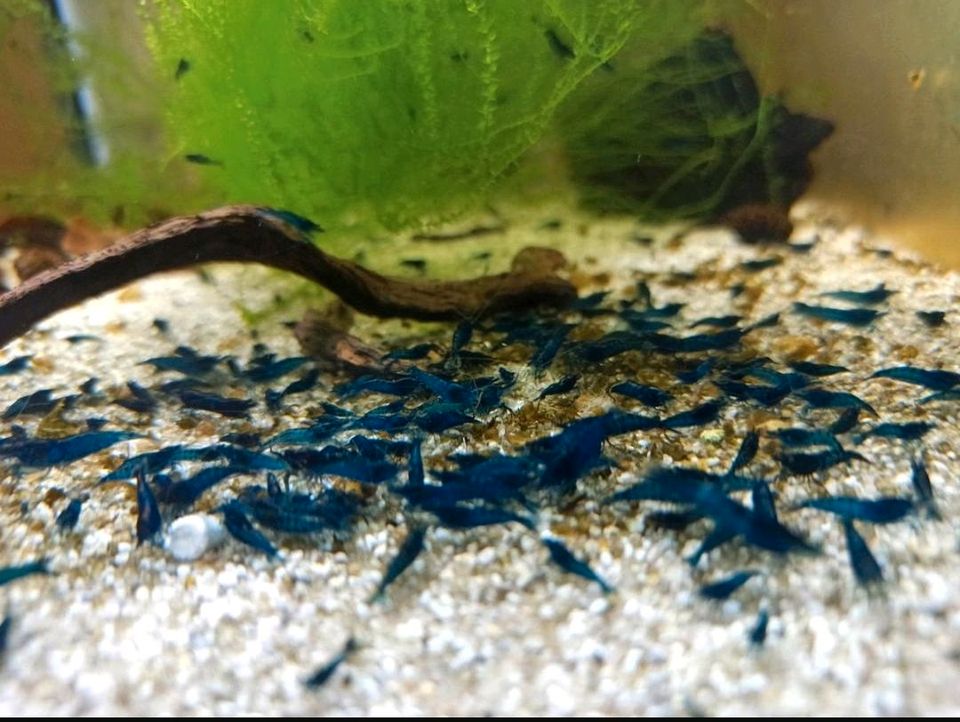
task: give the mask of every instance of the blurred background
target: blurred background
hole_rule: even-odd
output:
[[[645,130],[631,129],[640,147],[672,111],[675,94],[657,91],[666,84],[694,82],[671,76],[669,61],[706,28],[725,30],[764,97],[775,97],[791,111],[831,121],[835,132],[810,154],[815,176],[804,197],[953,268],[960,267],[960,210],[954,200],[960,185],[960,85],[958,79],[960,4],[952,0],[719,0],[711,2],[533,3],[518,18],[514,3],[445,3],[440,13],[428,1],[402,13],[389,0],[362,11],[345,2],[258,3],[282,8],[278,17],[240,0],[232,4],[117,0],[5,0],[0,15],[0,218],[24,213],[83,218],[95,224],[131,227],[162,217],[231,201],[283,204],[348,234],[360,228],[403,229],[451,217],[484,204],[507,181],[584,196],[596,166],[609,160],[587,117],[636,94],[651,112]],[[316,80],[294,69],[315,63]],[[319,120],[301,137],[305,117]],[[696,217],[718,210],[701,204]],[[467,83],[450,74],[463,67]],[[244,33],[264,40],[253,47]],[[658,129],[656,148],[667,147]],[[539,53],[524,59],[528,45]],[[290,98],[304,98],[293,111]],[[216,68],[207,58],[225,58]],[[670,137],[671,150],[684,145]]]

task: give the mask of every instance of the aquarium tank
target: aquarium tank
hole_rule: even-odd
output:
[[[960,265],[960,100],[954,0],[0,0],[0,713],[26,715],[730,715],[956,715],[959,603],[957,519]]]

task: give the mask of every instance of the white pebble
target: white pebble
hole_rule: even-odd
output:
[[[165,548],[177,561],[192,561],[197,559],[207,551],[222,543],[225,537],[225,532],[223,526],[217,518],[206,514],[190,514],[177,519],[170,524],[165,539]]]
[[[113,540],[113,536],[109,531],[102,529],[95,529],[89,533],[84,537],[81,555],[84,558],[98,557],[106,555],[110,547]]]

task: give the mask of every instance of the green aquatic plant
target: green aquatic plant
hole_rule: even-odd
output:
[[[556,158],[567,158],[577,192],[594,208],[639,211],[647,217],[707,216],[746,200],[786,203],[796,195],[782,164],[783,136],[795,136],[790,114],[774,99],[762,97],[727,35],[702,32],[709,3],[702,0],[380,0],[371,3],[352,0],[150,0],[133,13],[128,4],[90,4],[72,23],[38,3],[12,0],[0,10],[0,56],[25,39],[24,28],[39,37],[60,112],[52,121],[38,104],[27,108],[21,127],[36,125],[50,135],[51,152],[27,172],[0,168],[0,203],[17,211],[73,214],[135,226],[155,219],[230,203],[247,203],[289,209],[318,221],[327,229],[326,247],[357,250],[363,239],[448,219],[489,201],[512,175],[511,195],[524,184],[564,189],[567,178]],[[96,97],[99,113],[78,113],[76,99],[81,91]],[[0,89],[0,108],[17,106],[16,83]],[[541,165],[524,162],[536,145],[555,160]],[[802,144],[790,160],[802,167],[811,144]],[[115,10],[95,23],[96,7]]]
[[[328,229],[399,229],[419,226],[480,205],[538,141],[551,133],[558,108],[593,74],[616,74],[618,53],[628,47],[634,67],[659,61],[699,31],[701,0],[459,0],[276,0],[154,0],[142,3],[139,17],[122,4],[99,3],[121,15],[119,28],[91,21],[65,30],[45,5],[13,0],[0,11],[0,43],[23,38],[23,27],[40,36],[61,112],[55,123],[66,137],[100,137],[109,149],[108,161],[92,168],[81,153],[53,153],[26,173],[0,174],[4,204],[24,212],[80,213],[94,219],[115,217],[128,225],[225,203],[248,202],[292,209],[319,221]],[[86,83],[101,102],[101,114],[80,118],[70,107],[72,94]],[[50,108],[13,121],[26,128]],[[51,148],[69,143],[50,133]]]
[[[292,208],[333,226],[366,216],[393,230],[447,217],[477,202],[548,128],[558,107],[591,74],[602,71],[626,43],[653,62],[696,25],[691,1],[553,0],[519,3],[513,0],[417,1],[295,0],[283,3],[254,0],[160,0],[148,12],[150,47],[169,85],[168,128],[179,156],[201,161],[196,170],[232,202],[254,202]]]

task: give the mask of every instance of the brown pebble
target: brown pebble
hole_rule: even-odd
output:
[[[138,286],[135,285],[129,286],[121,290],[117,295],[117,301],[125,303],[130,302],[134,302],[142,300],[143,296],[142,292]]]
[[[60,245],[63,251],[73,256],[77,256],[103,249],[122,237],[123,231],[119,229],[100,228],[81,218],[73,218],[69,222],[65,235],[62,239]]]
[[[216,353],[229,353],[246,347],[246,340],[238,336],[234,336],[229,338],[221,340],[216,347]]]
[[[790,361],[805,360],[817,353],[820,347],[820,343],[815,339],[810,337],[790,335],[779,338],[774,341],[774,347],[781,356]]]
[[[568,274],[569,281],[579,292],[583,292],[593,284],[592,279],[593,275],[585,271],[579,270],[574,270]]]
[[[67,497],[66,495],[60,488],[49,488],[43,497],[43,502],[49,506],[53,506],[57,502]]]
[[[14,262],[14,266],[21,283],[43,272],[56,267],[68,260],[66,255],[54,248],[35,245],[21,248]]]
[[[520,250],[513,259],[510,270],[514,273],[529,273],[547,275],[565,267],[567,263],[566,257],[558,250],[537,246],[529,246]]]
[[[774,204],[757,204],[741,205],[729,211],[718,220],[721,224],[729,227],[737,233],[745,243],[782,243],[788,240],[793,230],[793,225],[789,218],[787,209]]]
[[[743,290],[734,302],[739,306],[751,309],[763,295],[764,289],[762,285],[755,283],[745,283]]]
[[[44,439],[57,439],[65,436],[82,432],[86,425],[79,421],[70,421],[63,418],[64,410],[61,402],[38,423],[35,434],[37,438]]]
[[[856,352],[863,354],[871,354],[876,347],[876,343],[871,339],[861,334],[850,339],[850,342]]]
[[[46,357],[35,356],[31,361],[32,369],[34,373],[45,374],[52,372],[55,367],[53,361]]]
[[[749,413],[746,420],[749,427],[755,430],[761,430],[772,427],[776,428],[784,423],[782,419],[777,415],[768,410],[762,409],[757,409]]]
[[[67,230],[63,224],[50,218],[39,216],[13,216],[0,223],[0,247],[9,246],[44,246],[54,249],[58,249]]]
[[[219,433],[217,428],[210,420],[203,420],[198,422],[194,428],[195,433],[200,436],[209,437],[215,436]]]
[[[894,348],[893,352],[898,361],[907,362],[914,360],[919,356],[919,351],[914,345],[901,345]]]
[[[681,233],[677,233],[665,241],[665,247],[669,250],[679,250],[683,245],[685,238],[685,234]]]

